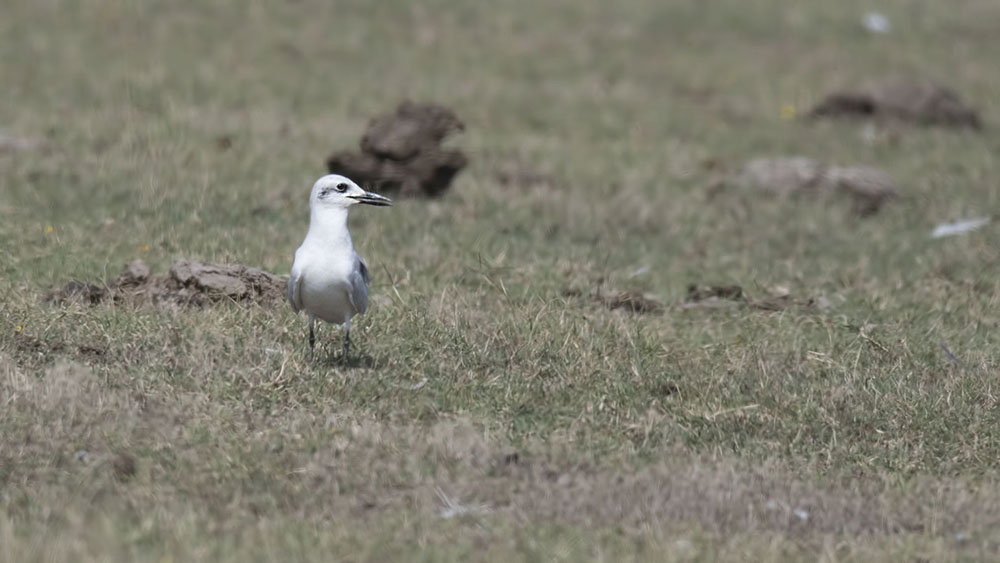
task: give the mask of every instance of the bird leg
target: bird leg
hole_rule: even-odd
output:
[[[347,363],[350,344],[350,318],[344,323],[344,330],[345,328],[344,336],[343,353],[342,362]]]
[[[308,317],[309,331],[309,353],[308,358],[309,362],[312,362],[314,357],[314,347],[315,343],[314,324],[315,320],[313,315],[310,314]]]

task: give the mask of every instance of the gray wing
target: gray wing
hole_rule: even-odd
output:
[[[301,292],[302,274],[301,270],[293,263],[291,274],[288,280],[287,289],[287,297],[292,309],[296,312],[302,310]]]
[[[370,282],[369,272],[366,264],[362,258],[356,255],[357,258],[355,268],[351,275],[351,290],[350,297],[351,301],[354,306],[356,314],[361,314],[365,312],[367,308],[367,288]]]

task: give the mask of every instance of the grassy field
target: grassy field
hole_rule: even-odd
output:
[[[993,225],[965,236],[931,240],[937,222],[995,213],[1000,199],[999,4],[991,0],[878,2],[894,29],[874,36],[859,23],[872,2],[569,0],[462,3],[455,1],[128,2],[119,0],[25,2],[7,2],[0,23],[0,133],[43,140],[44,147],[0,151],[0,561],[490,560],[569,561],[989,561],[1000,555],[1000,330],[1000,232]],[[372,308],[354,323],[355,363],[339,365],[340,329],[321,326],[318,362],[307,364],[305,320],[286,307],[227,304],[197,309],[43,303],[46,291],[71,279],[109,282],[129,260],[140,258],[160,272],[178,258],[242,263],[285,275],[308,223],[307,194],[331,150],[354,147],[369,118],[407,97],[452,106],[468,127],[456,141],[472,161],[445,197],[353,212],[351,230],[373,273]],[[860,124],[788,120],[833,90],[896,72],[947,83],[984,112],[982,133],[903,126],[864,143]],[[873,217],[858,218],[839,200],[777,200],[709,190],[719,169],[733,170],[752,157],[801,154],[834,163],[880,166],[894,176],[904,196]],[[738,284],[756,298],[784,288],[797,298],[823,299],[828,309],[676,308],[691,284]],[[611,311],[588,296],[597,287],[648,292],[669,305],[661,315]],[[550,178],[534,185],[502,185],[496,173],[513,169]]]

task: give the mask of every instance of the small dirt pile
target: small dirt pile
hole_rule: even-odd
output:
[[[818,297],[798,298],[792,295],[787,288],[779,287],[775,288],[767,295],[760,298],[754,298],[748,295],[740,285],[702,285],[692,284],[688,286],[685,299],[676,305],[680,310],[699,309],[705,308],[710,309],[736,307],[747,307],[758,310],[767,311],[780,311],[794,307],[810,312],[816,312],[825,310],[831,307],[829,300],[822,296]]]
[[[152,274],[148,266],[139,260],[129,263],[117,277],[108,285],[72,281],[48,294],[45,301],[54,303],[79,302],[94,305],[109,300],[116,303],[171,304],[198,307],[221,301],[266,304],[279,302],[284,298],[286,281],[282,278],[259,269],[237,264],[216,264],[180,259],[174,262],[167,273]]]
[[[743,189],[766,193],[778,196],[825,195],[845,196],[851,201],[854,211],[863,216],[876,213],[885,203],[899,195],[899,191],[893,179],[885,172],[876,168],[860,166],[829,166],[810,158],[794,157],[761,158],[748,161],[727,183]]]
[[[852,89],[832,92],[806,115],[806,119],[829,118],[867,118],[879,120],[908,122],[917,124],[963,128],[980,129],[982,125],[978,111],[968,105],[951,89],[928,81],[912,79],[893,78]]]
[[[589,296],[592,300],[601,304],[611,310],[621,310],[632,313],[645,314],[661,314],[664,310],[663,302],[641,291],[629,290],[609,290],[604,288],[599,283],[593,290],[589,292]],[[563,297],[574,298],[583,296],[585,291],[575,288],[568,288],[563,291]]]

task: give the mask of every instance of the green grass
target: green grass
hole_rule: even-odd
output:
[[[1000,235],[993,225],[961,237],[931,241],[929,231],[940,221],[993,213],[1000,198],[996,92],[1000,85],[995,2],[881,2],[893,33],[872,37],[859,24],[870,3],[722,2],[429,2],[123,2],[13,2],[0,22],[0,133],[46,140],[44,149],[0,152],[0,560],[362,560],[937,561],[994,560],[1000,547],[1000,420],[996,377],[1000,356]],[[248,264],[285,275],[306,228],[308,191],[333,149],[354,147],[369,117],[393,108],[404,97],[448,104],[468,125],[456,142],[472,160],[446,197],[353,212],[351,230],[373,273],[372,308],[354,324],[355,366],[339,366],[340,330],[321,326],[319,362],[306,363],[305,320],[286,307],[220,305],[199,310],[45,304],[45,291],[70,279],[109,280],[131,259],[142,258],[157,272],[179,257]],[[883,75],[913,73],[947,83],[982,110],[988,128],[980,133],[901,127],[894,142],[864,143],[857,123],[804,124],[779,118],[782,105],[803,111],[829,91]],[[855,218],[847,202],[761,199],[729,190],[711,197],[709,160],[730,171],[752,157],[794,154],[884,168],[906,195],[873,218]],[[756,298],[781,285],[798,298],[825,297],[832,306],[824,311],[668,308],[661,316],[610,311],[587,296],[595,286],[643,291],[676,303],[690,284],[739,284]],[[513,167],[545,173],[554,181],[536,186],[501,186],[496,171]],[[455,506],[471,507],[467,514],[443,518]]]

